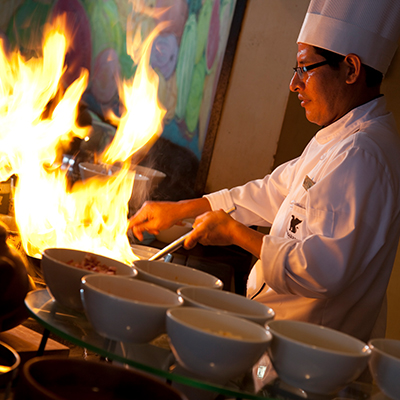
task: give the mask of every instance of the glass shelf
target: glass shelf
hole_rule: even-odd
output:
[[[210,381],[195,375],[181,367],[176,361],[170,349],[167,335],[163,334],[148,344],[136,344],[113,341],[98,334],[92,327],[84,313],[75,312],[62,306],[54,301],[46,289],[40,289],[28,293],[25,302],[28,309],[34,319],[47,329],[60,337],[109,359],[141,370],[155,375],[168,382],[177,389],[188,388],[210,394],[211,392],[229,397],[245,399],[305,399],[325,400],[338,398],[372,400],[381,400],[386,399],[375,386],[356,382],[333,396],[311,395],[299,389],[290,387],[279,380],[269,360],[268,355],[264,355],[254,367],[244,375],[225,383]]]

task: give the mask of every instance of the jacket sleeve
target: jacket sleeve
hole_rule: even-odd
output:
[[[261,179],[251,181],[242,186],[236,187],[230,190],[225,189],[203,196],[208,199],[213,210],[222,209],[226,210],[236,205],[236,210],[232,216],[240,222],[248,226],[271,226],[276,214],[289,191],[288,181],[290,183],[297,170],[297,158],[278,167],[270,174]]]

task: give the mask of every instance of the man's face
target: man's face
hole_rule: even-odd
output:
[[[297,73],[295,73],[290,83],[290,90],[298,93],[298,97],[301,102],[301,106],[304,107],[307,119],[311,122],[321,126],[326,126],[330,124],[343,116],[347,111],[345,104],[346,102],[345,97],[347,85],[345,81],[344,73],[342,65],[339,70],[334,69],[328,65],[324,65],[304,73],[303,79],[300,79]],[[298,44],[297,62],[298,66],[306,66],[324,61],[324,57],[316,53],[314,47],[301,43]]]

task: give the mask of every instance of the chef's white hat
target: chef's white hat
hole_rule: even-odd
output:
[[[358,55],[363,63],[385,74],[395,53],[400,35],[400,0],[311,0],[297,42],[303,43],[326,49],[344,55],[353,53]]]

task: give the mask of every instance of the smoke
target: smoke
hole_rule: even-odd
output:
[[[166,173],[165,179],[149,194],[149,199],[161,201],[177,201],[185,199],[195,198],[200,195],[194,190],[197,173],[199,166],[199,162],[197,158],[191,151],[168,140],[160,137],[149,151],[140,164],[157,170]]]

